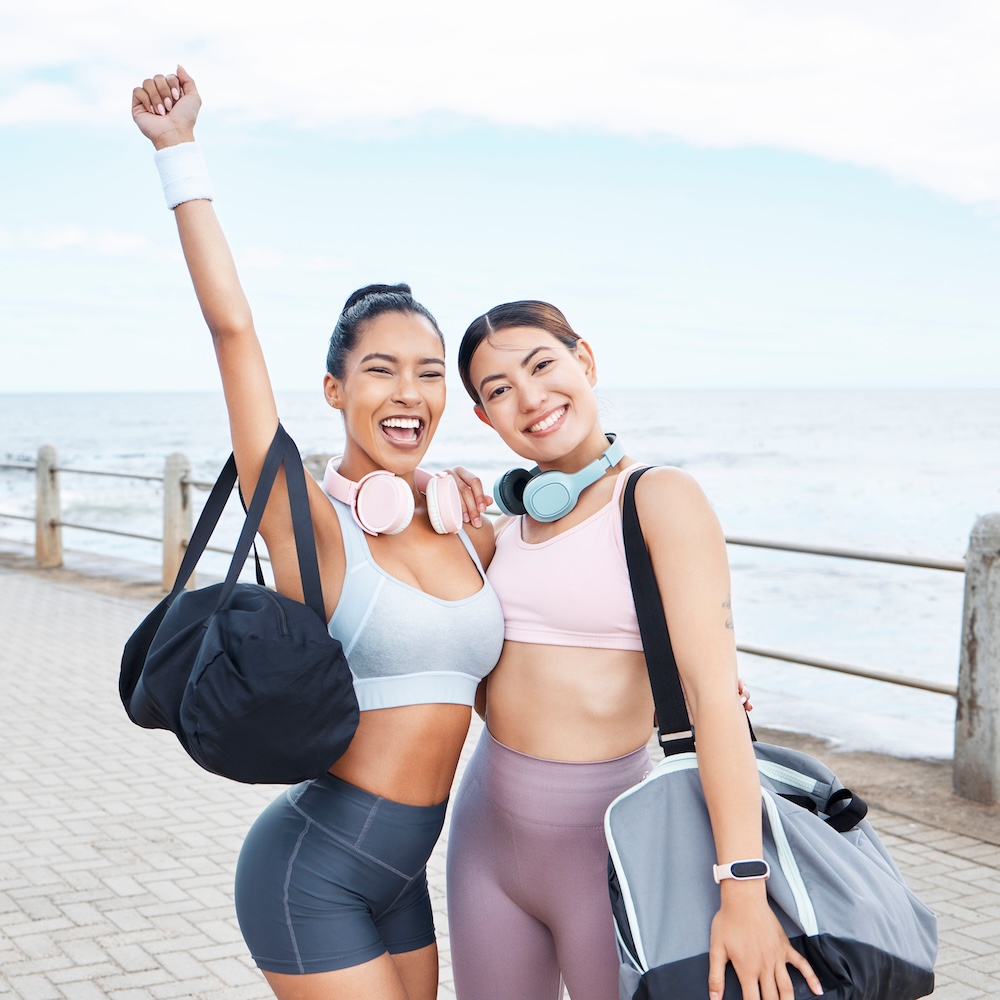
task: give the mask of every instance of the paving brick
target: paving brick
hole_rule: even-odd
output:
[[[205,965],[219,980],[232,986],[257,985],[261,977],[259,972],[250,960],[231,957],[218,960],[206,960]]]
[[[49,973],[48,978],[54,983],[61,987],[65,984],[70,984],[83,981],[95,981],[99,978],[116,975],[121,971],[119,966],[108,960],[104,960],[99,962],[74,964],[70,967]]]
[[[137,945],[125,945],[107,948],[109,958],[123,970],[127,972],[137,972],[157,968],[159,962],[144,949]]]
[[[97,984],[89,980],[83,980],[59,985],[60,995],[68,1000],[104,1000],[105,994]]]
[[[935,1000],[995,1000],[995,996],[984,993],[980,990],[963,983],[951,982],[937,987],[933,994]]]
[[[148,995],[156,1000],[171,1000],[179,998],[197,997],[201,1000],[205,1000],[212,992],[218,989],[218,982],[214,979],[191,977],[183,981],[176,981],[162,984],[151,987]],[[268,998],[273,999],[273,994],[262,979],[256,995],[261,1000]]]
[[[10,976],[9,985],[14,995],[25,1000],[61,1000],[61,993],[45,976]]]
[[[61,954],[55,956],[11,962],[4,967],[5,974],[11,977],[43,976],[52,979],[72,966],[67,956]]]

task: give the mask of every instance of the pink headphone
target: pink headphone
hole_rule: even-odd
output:
[[[414,515],[414,499],[410,487],[404,480],[385,470],[377,470],[368,474],[356,483],[342,476],[336,469],[343,456],[337,456],[329,460],[323,479],[323,489],[330,496],[350,506],[355,520],[366,533],[373,535],[399,533],[407,527]],[[458,489],[452,476],[447,473],[431,474],[418,468],[415,473],[415,484],[426,497],[428,514],[432,527],[439,534],[457,533],[462,527],[462,506]]]

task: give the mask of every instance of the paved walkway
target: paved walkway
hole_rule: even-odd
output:
[[[155,588],[96,582],[67,571],[30,571],[14,550],[0,545],[0,997],[71,1000],[197,997],[206,1000],[247,1000],[272,996],[245,952],[231,904],[233,869],[243,834],[275,788],[239,785],[205,773],[187,759],[170,734],[139,730],[128,721],[118,701],[116,685],[121,646],[155,599]],[[898,799],[906,780],[895,780],[879,799],[877,776],[910,764],[865,755],[852,781],[863,795],[866,775],[873,781],[873,819],[911,884],[939,913],[942,942],[936,996],[942,1000],[1000,999],[1000,810],[965,806],[939,789],[916,811]],[[430,879],[441,943],[441,998],[453,998],[444,897],[445,838],[431,859]],[[466,747],[467,755],[478,732],[477,724]]]

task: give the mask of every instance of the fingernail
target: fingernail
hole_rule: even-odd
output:
[[[159,115],[164,115],[167,113],[166,112],[162,103],[157,105],[157,110]]]
[[[173,98],[175,101],[180,99],[180,94],[179,89],[175,87],[171,91]]]
[[[474,526],[478,528],[482,526],[482,522],[481,518],[477,516],[474,520],[473,522]]]
[[[717,992],[710,992],[710,1000],[720,1000],[720,994]]]
[[[470,522],[470,517],[468,513],[463,511],[463,520],[466,524]]]
[[[748,696],[742,696],[741,699],[741,704],[745,705],[746,704],[748,700]]]
[[[168,111],[172,108],[173,104],[171,98],[167,97],[164,102],[165,106]]]

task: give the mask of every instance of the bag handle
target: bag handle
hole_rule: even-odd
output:
[[[671,643],[661,597],[637,513],[634,494],[637,481],[650,467],[635,470],[629,477],[624,491],[622,519],[625,550],[631,585],[657,717],[659,742],[665,756],[695,750],[695,740]],[[752,725],[747,718],[751,740],[756,740]]]
[[[325,621],[325,610],[304,470],[299,452],[280,422],[267,453],[225,581],[221,588],[216,611],[229,599],[255,538],[279,468],[284,465],[296,548],[305,603]],[[187,583],[219,520],[237,479],[235,456],[231,454],[211,491],[188,544],[170,595],[175,598]]]

